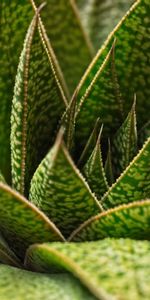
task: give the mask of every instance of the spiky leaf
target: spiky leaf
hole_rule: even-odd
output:
[[[78,280],[67,274],[58,274],[52,275],[29,272],[30,271],[21,270],[7,266],[0,265],[0,291],[1,299],[6,300],[10,299],[21,300],[35,300],[39,299],[46,300],[53,300],[51,299],[60,300],[58,299],[67,300],[83,300],[81,299],[93,300],[96,298],[90,294],[79,282]]]
[[[64,271],[65,270],[69,271],[79,278],[84,285],[100,300],[114,299],[131,300],[135,299],[138,300],[148,300],[150,295],[149,277],[150,275],[149,261],[150,257],[150,243],[146,241],[144,242],[125,239],[116,240],[114,239],[106,239],[100,242],[82,243],[77,243],[63,244],[57,243],[38,245],[32,246],[28,251],[26,261],[27,265],[33,268],[33,270],[44,270],[48,272],[56,269]]]
[[[31,182],[30,197],[31,202],[40,208],[57,226],[63,233],[67,236],[80,224],[85,220],[99,211],[101,211],[101,207],[97,200],[92,193],[88,185],[74,164],[68,152],[62,142],[62,133],[60,132],[58,136],[54,146],[43,160],[36,171],[33,177]]]
[[[56,1],[52,0],[48,0],[45,7],[41,13],[42,19],[44,23],[50,40],[63,72],[70,91],[72,93],[82,75],[91,59],[92,55],[92,47],[82,27],[74,1],[70,0],[62,0]],[[40,0],[34,0],[35,4],[38,6],[43,2]]]
[[[83,224],[70,236],[69,240],[78,241],[92,241],[102,239],[106,237],[113,237],[118,238],[125,237],[123,238],[142,239],[146,239],[150,240],[150,200],[144,200],[146,201],[134,202],[126,205],[122,205],[116,208],[109,210],[94,217],[88,220]]]
[[[13,187],[18,191],[27,195],[30,181],[35,170],[41,160],[47,152],[54,139],[54,133],[62,113],[65,108],[66,100],[57,75],[59,74],[56,64],[52,56],[51,49],[42,26],[40,25],[38,13],[37,12],[29,28],[24,44],[17,73],[14,95],[12,108],[11,125],[11,134],[12,166],[12,171]]]
[[[23,257],[26,249],[30,244],[38,242],[51,241],[64,241],[63,237],[59,231],[51,221],[41,212],[35,206],[30,203],[23,197],[18,193],[6,185],[0,182],[0,225],[1,231],[4,237],[14,252],[18,254],[19,257]]]
[[[150,158],[149,160],[150,154],[150,137],[143,146],[143,147],[135,157],[129,165],[116,181],[109,189],[106,193],[101,200],[101,202],[106,209],[112,207],[116,206],[123,203],[127,203],[138,200],[143,199],[149,198],[150,196]]]

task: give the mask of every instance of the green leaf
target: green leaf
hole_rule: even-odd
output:
[[[74,164],[68,152],[63,144],[62,139],[62,132],[60,131],[53,147],[47,155],[43,160],[36,171],[33,177],[31,182],[30,197],[31,202],[33,203],[43,211],[52,220],[65,236],[68,236],[74,229],[91,216],[96,214],[102,210],[102,209],[98,201],[92,193],[88,185]]]
[[[80,82],[77,91],[77,97],[79,105],[79,110],[77,114],[77,121],[76,130],[77,142],[84,145],[93,127],[95,120],[100,117],[104,126],[104,132],[113,134],[113,129],[117,129],[121,119],[121,115],[119,112],[119,103],[117,103],[116,92],[116,85],[114,81],[114,76],[112,71],[114,68],[114,63],[110,66],[110,60],[107,56],[109,52],[115,39],[115,67],[118,83],[123,101],[123,109],[126,116],[132,104],[133,95],[136,93],[137,97],[137,117],[140,127],[147,122],[147,113],[150,109],[150,102],[146,100],[150,98],[149,89],[149,65],[148,63],[150,50],[148,50],[149,44],[149,24],[150,20],[149,16],[150,8],[150,0],[137,0],[128,13],[123,18],[110,35],[91,63],[89,67]]]
[[[64,241],[63,237],[59,231],[51,221],[41,212],[33,205],[17,192],[13,190],[8,186],[0,182],[0,224],[1,232],[13,251],[19,256],[17,257],[23,257],[24,254],[27,247],[33,243],[49,241]]]
[[[31,272],[6,266],[0,265],[0,291],[1,299],[6,300],[14,299],[15,300],[41,300],[39,299],[46,300],[51,300],[53,299],[58,300],[62,299],[63,300],[81,300],[85,299],[90,300],[96,299],[81,285],[77,279],[73,278],[73,276],[66,274],[52,274],[54,275],[35,273]]]
[[[0,22],[1,26],[0,37],[0,68],[1,72],[0,89],[0,104],[1,102],[0,114],[0,168],[6,179],[10,181],[10,121],[11,105],[16,72],[20,53],[26,30],[31,19],[33,14],[30,3],[28,1],[12,0],[14,1],[4,0],[0,0]]]
[[[135,157],[129,165],[116,181],[109,189],[106,193],[101,200],[101,202],[106,209],[116,206],[120,204],[128,203],[133,201],[137,201],[141,199],[143,199],[150,198],[150,158],[149,160],[150,154],[150,137],[143,146],[143,147]]]
[[[139,132],[138,141],[140,145],[140,146],[145,142],[148,137],[150,137],[150,120],[145,124],[144,125]]]
[[[148,300],[150,296],[150,287],[149,283],[150,271],[149,265],[150,255],[150,243],[146,241],[137,241],[126,239],[106,239],[102,241],[87,243],[64,243],[66,244],[56,243],[31,246],[27,253],[26,262],[27,266],[40,271],[53,272],[53,270],[66,270],[74,274],[98,299],[103,300],[117,299],[128,300]]]
[[[112,150],[113,156],[112,154],[114,168],[116,177],[118,177],[123,170],[127,167],[137,152],[137,135],[136,120],[135,103],[134,103],[131,110],[128,115],[124,122],[117,132],[113,140],[113,145]]]
[[[63,72],[70,91],[72,93],[77,85],[78,82],[90,61],[92,57],[92,47],[88,38],[83,30],[76,7],[74,1],[70,0],[62,0],[58,1],[48,0],[46,5],[41,14],[43,20],[46,28],[47,33],[59,62]],[[40,0],[32,1],[34,7],[35,7],[34,2],[38,6],[43,2]]]
[[[1,172],[0,170],[0,182],[4,182],[5,184],[5,180],[4,177]]]
[[[110,140],[108,140],[108,150],[107,157],[105,162],[105,166],[104,168],[107,180],[109,185],[112,185],[113,181],[114,183],[114,178],[112,162],[112,154],[111,149]]]
[[[101,150],[100,141],[101,143],[100,139],[101,141],[102,126],[97,140],[96,145],[90,157],[84,167],[84,173],[86,178],[88,182],[90,187],[95,194],[99,200],[108,189],[108,185],[103,165]]]
[[[102,239],[106,237],[124,238],[141,239],[146,239],[150,240],[150,200],[146,200],[144,201],[134,202],[126,205],[122,205],[116,208],[112,209],[93,217],[80,226],[78,229],[73,232],[69,239],[69,240],[74,241],[91,241],[98,240]]]
[[[24,193],[28,195],[29,184],[35,170],[53,142],[58,122],[67,104],[60,82],[62,76],[58,77],[59,74],[57,66],[53,58],[50,46],[49,44],[43,27],[39,21],[38,10],[30,25],[24,44],[18,68],[15,87],[12,109],[11,124],[11,139],[12,161],[12,169],[13,187],[22,194]]]
[[[21,265],[19,260],[9,247],[5,240],[4,239],[0,233],[0,263],[2,263],[10,265],[17,267],[20,267]]]
[[[117,24],[133,2],[135,1],[133,0],[112,0],[114,1],[106,0],[76,0],[77,3],[80,10],[81,19],[85,28],[88,32],[92,41],[97,49],[98,49],[107,37],[107,36],[113,29]]]

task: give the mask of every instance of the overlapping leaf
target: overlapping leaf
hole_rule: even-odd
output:
[[[13,95],[13,91],[19,56],[24,38],[28,25],[31,20],[33,13],[29,1],[25,0],[26,1],[15,0],[11,1],[7,0],[0,0],[0,22],[1,26],[0,37],[0,68],[1,72],[0,89],[0,103],[1,105],[0,112],[0,168],[8,181],[10,178],[10,120],[11,104]]]
[[[52,275],[29,272],[30,271],[21,270],[7,266],[0,265],[0,291],[1,299],[6,300],[10,299],[21,300],[35,300],[39,299],[46,300],[53,300],[51,299],[60,300],[58,299],[67,300],[84,300],[82,299],[92,300],[97,299],[89,293],[79,282],[78,280],[67,274],[58,274]]]
[[[41,160],[47,152],[54,139],[54,134],[63,111],[67,102],[60,84],[58,76],[59,74],[57,66],[52,56],[51,50],[42,25],[40,27],[38,11],[33,19],[28,31],[24,44],[17,73],[14,95],[12,109],[11,124],[12,128],[11,131],[12,171],[13,185],[15,189],[22,193],[28,194],[28,189],[30,181],[35,170]]]
[[[149,262],[150,256],[150,243],[146,241],[137,241],[126,239],[106,239],[102,241],[87,243],[72,243],[66,244],[57,243],[38,245],[32,246],[28,251],[26,259],[26,265],[31,267],[35,270],[51,272],[55,269],[60,271],[62,268],[62,271],[66,270],[72,273],[100,300],[116,299],[129,300],[148,300],[150,296],[149,278],[150,274]]]
[[[106,193],[101,200],[101,202],[106,209],[109,208],[114,207],[120,204],[127,203],[142,199],[150,198],[150,142],[150,137],[145,143],[143,147],[135,157],[129,165],[121,175],[116,181],[109,189]]]
[[[62,132],[59,132],[56,142],[54,146],[43,160],[36,171],[33,177],[31,182],[30,197],[31,202],[40,208],[57,226],[67,237],[74,229],[91,216],[96,214],[102,210],[100,205],[97,200],[92,193],[88,185],[74,164],[68,152],[62,142]]]
[[[70,91],[72,93],[77,84],[90,61],[92,57],[91,53],[92,51],[90,43],[86,35],[83,31],[76,7],[74,1],[70,0],[61,0],[57,1],[51,0],[47,0],[46,6],[43,10],[41,14],[43,20],[50,40],[63,72]],[[40,0],[34,0],[35,4],[38,6],[43,2]]]
[[[83,23],[84,26],[88,32],[93,42],[97,49],[99,49],[102,43],[107,37],[107,36],[113,29],[123,16],[129,8],[130,6],[134,1],[135,0],[112,0],[114,1],[106,0],[76,0],[80,10],[81,19]]]
[[[146,239],[150,240],[150,200],[144,200],[146,201],[135,202],[112,209],[93,217],[80,226],[70,237],[69,240],[78,241],[91,241],[98,240],[102,239],[106,237],[113,237],[118,238],[125,237],[123,238],[142,239]]]
[[[19,257],[23,257],[24,253],[26,249],[30,244],[38,242],[51,241],[64,241],[63,237],[59,231],[52,222],[49,221],[48,218],[33,205],[26,200],[26,199],[6,185],[0,182],[0,224],[1,232],[8,243],[14,251]]]
[[[21,267],[21,265],[17,257],[16,256],[9,247],[5,240],[3,238],[1,234],[0,235],[0,263],[2,263],[10,265],[17,267]]]
[[[137,0],[125,17],[121,21],[110,35],[107,41],[97,54],[86,72],[79,85],[77,97],[80,104],[80,111],[77,116],[77,123],[76,130],[77,142],[81,144],[86,140],[97,117],[101,117],[105,131],[112,134],[114,128],[117,128],[117,119],[120,123],[120,114],[117,114],[117,106],[119,109],[119,105],[117,102],[117,87],[120,86],[120,93],[122,94],[124,114],[127,114],[130,108],[134,93],[137,93],[137,117],[139,126],[147,122],[147,112],[150,109],[148,100],[149,96],[149,66],[148,62],[149,58],[149,22],[150,4],[149,0]],[[117,75],[117,86],[112,78],[114,78],[114,63],[113,66],[113,75],[111,75],[109,64],[103,67],[104,60],[112,45],[115,38],[115,56],[114,60],[115,64],[115,76]]]

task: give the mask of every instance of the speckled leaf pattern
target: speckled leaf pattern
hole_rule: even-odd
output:
[[[13,91],[18,61],[24,38],[29,23],[32,17],[32,9],[30,4],[28,0],[15,0],[11,1],[7,0],[0,0],[0,22],[1,26],[0,37],[0,68],[1,72],[0,89],[0,153],[0,167],[6,179],[10,181],[10,123],[11,103],[13,95]]]
[[[150,240],[150,200],[142,200],[144,201],[135,202],[124,205],[118,206],[117,208],[111,209],[92,218],[88,220],[77,229],[72,234],[68,240],[79,242],[80,241],[93,241],[103,239],[107,237],[122,238],[120,237],[127,238],[138,239],[142,240],[146,239]]]
[[[150,197],[150,141],[150,137],[145,143],[142,148],[129,165],[118,178],[115,183],[111,186],[104,196],[102,197],[101,202],[105,209],[107,209],[116,206],[120,204],[128,203],[133,201],[137,201],[141,199],[145,199]]]
[[[118,129],[116,120],[119,119],[119,115],[115,114],[115,107],[112,111],[111,105],[116,97],[116,89],[110,87],[115,84],[111,78],[115,78],[107,71],[107,67],[102,68],[105,58],[115,39],[115,68],[117,76],[118,85],[120,86],[120,91],[123,101],[123,108],[125,115],[128,113],[132,104],[134,92],[137,96],[137,118],[139,127],[147,122],[147,113],[150,109],[149,94],[149,57],[150,53],[149,48],[149,24],[150,20],[149,16],[150,12],[150,0],[137,0],[128,13],[117,26],[97,54],[81,80],[79,84],[77,97],[81,107],[77,117],[77,125],[76,129],[77,141],[82,144],[82,140],[86,140],[97,117],[101,117],[104,124],[104,130],[109,131],[111,127],[111,135],[113,128]],[[84,128],[80,134],[80,127]],[[109,118],[106,118],[108,113]]]
[[[18,258],[16,256],[9,247],[5,240],[4,239],[0,233],[0,263],[11,265],[17,267],[21,267],[21,265]]]
[[[88,182],[90,187],[95,194],[99,200],[108,189],[108,185],[103,165],[101,150],[101,144],[100,146],[101,140],[102,126],[95,146],[95,147],[90,157],[84,167],[84,173],[86,178]]]
[[[133,0],[112,0],[114,1],[108,0],[76,0],[77,3],[80,11],[81,19],[85,28],[88,32],[92,41],[97,49],[99,49],[101,45],[107,37],[107,36],[113,29],[127,11],[132,3],[135,1]]]
[[[63,72],[71,94],[74,90],[83,73],[88,65],[92,57],[92,47],[90,42],[88,38],[83,30],[75,3],[71,0],[58,0],[57,2],[54,0],[48,0],[45,7],[41,13],[41,16],[46,28],[47,33],[59,62]],[[43,2],[40,0],[34,0],[35,4],[38,6]]]
[[[91,216],[97,214],[98,211],[101,211],[101,207],[97,200],[90,190],[88,185],[74,164],[68,152],[62,142],[62,134],[60,131],[54,146],[40,164],[31,181],[30,198],[31,202],[37,206],[52,220],[65,236],[67,236],[80,224]]]
[[[122,172],[129,164],[137,152],[137,134],[136,119],[135,104],[133,104],[133,106],[126,119],[122,125],[117,132],[113,140],[112,155],[114,168],[116,177],[118,177]]]
[[[64,238],[54,224],[41,212],[33,205],[18,193],[6,185],[0,182],[0,224],[1,232],[4,237],[8,243],[17,255],[23,257],[24,254],[27,247],[33,243],[49,241],[64,241]]]
[[[52,274],[54,275],[35,273],[24,270],[20,270],[9,266],[0,265],[0,291],[1,299],[6,300],[10,299],[17,300],[41,300],[39,299],[46,300],[81,300],[85,299],[90,300],[96,300],[96,298],[89,293],[87,289],[86,289],[80,284],[78,280],[67,274]]]
[[[47,152],[54,139],[54,134],[63,111],[67,102],[59,81],[56,75],[56,66],[51,56],[51,50],[46,38],[43,28],[38,23],[38,15],[33,18],[33,19],[29,28],[24,44],[17,73],[14,95],[12,108],[11,125],[12,174],[13,182],[13,187],[18,191],[27,195],[30,181],[35,170],[41,160]]]
[[[49,272],[54,270],[52,269],[66,270],[74,274],[98,299],[103,300],[119,299],[126,300],[148,300],[150,296],[150,288],[149,284],[150,270],[149,266],[150,254],[150,243],[147,241],[136,241],[128,239],[104,239],[106,240],[96,242],[86,243],[71,243],[65,244],[57,243],[38,245],[32,246],[28,251],[26,260],[26,264],[34,269]]]

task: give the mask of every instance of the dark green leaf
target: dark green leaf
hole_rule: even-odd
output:
[[[84,300],[82,299],[91,300],[96,299],[81,285],[77,279],[73,278],[73,276],[66,274],[55,274],[51,275],[45,274],[35,273],[23,270],[21,270],[7,266],[0,265],[0,295],[2,300],[11,300],[9,299],[16,300],[50,300]]]
[[[0,263],[2,263],[18,267],[22,266],[21,265],[17,257],[16,256],[9,247],[5,240],[4,239],[0,233]]]
[[[47,0],[46,5],[41,14],[43,20],[47,31],[48,36],[50,40],[63,72],[70,91],[72,93],[77,85],[78,82],[86,68],[92,57],[92,47],[86,35],[83,30],[74,1],[70,0],[61,0],[57,1],[53,0]],[[40,0],[35,0],[34,3],[38,6],[43,2]]]
[[[101,143],[100,139],[101,141],[102,126],[97,140],[96,145],[90,157],[84,167],[84,173],[88,182],[90,187],[97,197],[99,200],[103,195],[108,189],[108,184],[106,178],[104,169],[103,164],[101,150],[100,141]]]
[[[0,33],[0,68],[1,72],[0,89],[0,104],[1,102],[0,111],[0,167],[7,181],[10,180],[10,122],[11,104],[13,95],[13,91],[18,62],[19,57],[23,42],[26,31],[33,14],[32,10],[31,5],[27,0],[23,1],[17,0],[9,1],[11,0],[0,0],[0,24],[1,28]]]
[[[114,181],[113,167],[112,164],[112,154],[111,150],[110,141],[108,141],[108,151],[106,160],[104,169],[105,171],[106,177],[110,186],[111,186]]]
[[[150,137],[146,142],[143,147],[125,170],[116,181],[109,189],[107,193],[105,194],[101,200],[101,202],[106,209],[109,208],[116,206],[120,204],[128,203],[133,201],[137,201],[141,199],[143,199],[150,198]]]
[[[18,193],[6,185],[0,182],[0,224],[1,232],[8,243],[14,251],[19,257],[23,256],[27,247],[33,243],[49,241],[64,241],[63,237],[59,231],[52,222],[49,221],[47,217],[34,206]]]
[[[29,28],[24,44],[18,68],[12,108],[11,127],[12,125],[11,134],[12,166],[13,187],[18,191],[27,195],[30,181],[34,172],[42,158],[44,157],[53,141],[58,122],[67,104],[67,102],[60,84],[61,76],[58,78],[59,73],[51,52],[51,49],[46,37],[43,27],[39,21],[38,12],[37,12]]]
[[[116,208],[107,211],[89,219],[76,230],[74,232],[70,237],[69,240],[78,241],[91,241],[98,240],[102,239],[106,237],[113,237],[118,238],[125,237],[123,238],[142,239],[146,239],[150,240],[150,200],[146,200],[144,201],[134,202],[126,205],[122,205]]]
[[[31,182],[30,197],[31,202],[40,208],[56,225],[63,233],[67,237],[74,229],[91,216],[96,214],[102,210],[102,209],[98,201],[92,193],[88,185],[74,164],[68,152],[62,142],[62,132],[60,131],[56,141],[52,149],[43,160],[36,171],[33,177]]]
[[[26,261],[26,265],[31,267],[35,270],[51,272],[55,269],[60,271],[62,268],[62,271],[66,270],[74,274],[98,299],[103,300],[121,299],[122,300],[149,300],[150,296],[150,287],[149,283],[150,273],[149,263],[150,257],[150,243],[146,241],[137,241],[126,239],[106,239],[102,241],[86,243],[55,243],[31,246],[27,253]]]

